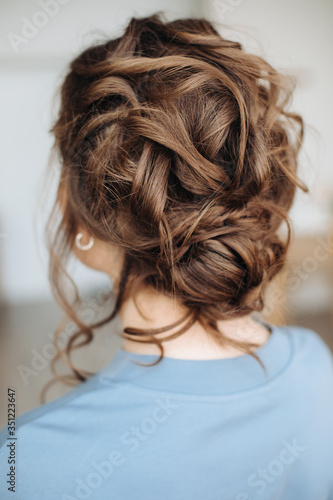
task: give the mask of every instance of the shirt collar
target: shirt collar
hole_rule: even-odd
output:
[[[253,389],[271,380],[281,372],[288,363],[291,355],[291,340],[287,328],[270,324],[266,322],[261,322],[270,328],[271,333],[266,343],[254,351],[267,368],[267,377],[262,367],[256,359],[247,354],[231,358],[204,360],[187,360],[165,357],[155,366],[142,366],[134,364],[134,362],[149,364],[158,359],[159,355],[133,353],[119,348],[111,362],[98,373],[101,382],[108,384],[115,382],[125,382],[140,388],[161,391],[201,395],[224,395]]]

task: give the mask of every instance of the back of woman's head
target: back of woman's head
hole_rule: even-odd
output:
[[[286,110],[293,90],[289,79],[279,73],[260,57],[246,53],[240,44],[223,38],[206,19],[184,19],[165,23],[159,14],[144,18],[132,18],[121,37],[89,48],[73,60],[61,88],[61,103],[59,115],[52,129],[61,164],[58,202],[62,191],[66,193],[61,224],[51,245],[51,265],[53,284],[58,296],[66,304],[60,284],[61,255],[72,248],[78,227],[83,226],[96,238],[116,245],[124,251],[124,264],[114,310],[106,321],[114,317],[130,289],[129,284],[151,286],[159,292],[176,298],[193,313],[192,321],[198,321],[218,338],[216,323],[219,319],[236,318],[264,308],[264,288],[283,266],[289,238],[283,241],[276,231],[284,220],[290,232],[287,213],[293,201],[296,187],[308,190],[296,176],[297,154],[302,141],[303,126],[301,117]],[[67,345],[68,356],[77,336],[83,335],[87,344],[92,338],[92,329],[79,321],[67,303],[67,310],[80,328]],[[78,378],[84,379],[83,374],[73,368]]]

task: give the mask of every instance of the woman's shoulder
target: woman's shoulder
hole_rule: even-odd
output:
[[[310,328],[305,327],[296,325],[289,325],[287,326],[283,326],[284,329],[292,338],[295,353],[308,353],[316,356],[316,360],[320,355],[320,358],[325,360],[332,364],[333,360],[333,354],[327,343],[323,339],[321,335],[316,331]],[[333,334],[332,336],[332,343],[333,341]]]
[[[96,390],[100,384],[99,381],[99,372],[90,378],[81,383],[76,387],[71,389],[65,394],[51,401],[29,410],[16,417],[15,422],[15,434],[19,436],[26,430],[33,435],[33,429],[36,423],[36,429],[47,428],[55,427],[61,428],[62,423],[68,422],[67,424],[71,421],[71,417],[75,412],[72,410],[77,406],[85,405],[85,398],[90,398],[98,393]],[[8,438],[8,429],[6,424],[0,431],[0,453],[3,448]]]
[[[321,389],[328,388],[333,396],[333,353],[329,346],[320,334],[311,328],[295,325],[282,326],[283,331],[289,336],[292,348],[292,365],[299,376],[303,377],[303,383],[311,377],[312,386],[315,387],[315,384],[320,384]]]

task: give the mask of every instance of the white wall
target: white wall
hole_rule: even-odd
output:
[[[0,48],[1,81],[0,102],[2,112],[0,116],[0,133],[2,145],[0,151],[0,249],[1,297],[10,302],[39,300],[50,296],[46,266],[47,260],[42,237],[42,218],[38,217],[38,205],[43,189],[42,178],[52,140],[48,133],[54,110],[52,98],[64,72],[65,65],[99,33],[105,33],[111,37],[118,36],[131,15],[144,15],[163,9],[169,18],[194,15],[201,11],[208,17],[226,23],[253,27],[248,31],[263,45],[260,50],[247,36],[246,45],[267,54],[275,65],[292,68],[299,75],[300,85],[295,98],[295,105],[309,123],[317,128],[322,138],[317,145],[310,136],[306,138],[306,150],[309,158],[304,162],[304,176],[313,190],[313,194],[300,197],[292,213],[297,230],[325,231],[327,227],[327,199],[332,198],[333,170],[331,166],[332,150],[332,92],[332,67],[331,60],[332,34],[329,23],[332,16],[333,1],[325,0],[312,1],[236,0],[215,1],[167,0],[124,1],[121,8],[116,0],[2,0],[0,6],[1,43]],[[26,20],[45,25],[32,32],[26,44],[18,36],[29,35]],[[40,15],[42,3],[48,6],[50,14]],[[81,269],[79,274],[85,274],[87,279],[99,280]]]

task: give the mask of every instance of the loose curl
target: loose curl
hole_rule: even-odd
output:
[[[58,117],[51,130],[55,138],[53,149],[60,159],[61,171],[57,198],[48,224],[51,284],[56,299],[79,328],[69,339],[65,350],[59,350],[54,361],[63,355],[73,371],[75,380],[83,381],[91,374],[75,367],[71,359],[71,349],[90,343],[93,338],[93,329],[114,319],[127,295],[146,284],[161,293],[176,299],[188,309],[186,325],[162,342],[179,336],[197,321],[218,343],[235,347],[261,361],[251,349],[259,345],[227,338],[218,328],[217,320],[236,318],[264,308],[264,288],[283,267],[291,231],[288,213],[297,187],[309,191],[296,175],[298,153],[303,139],[303,122],[300,116],[287,110],[294,87],[293,80],[280,73],[260,57],[245,52],[240,44],[223,38],[206,19],[183,19],[167,22],[158,13],[148,17],[131,19],[122,36],[88,48],[71,62],[69,71],[61,86],[61,103]],[[107,318],[88,326],[79,319],[74,306],[80,302],[78,292],[72,304],[64,292],[65,262],[70,254],[79,225],[83,225],[94,237],[121,247],[125,256],[114,308]],[[160,361],[164,353],[161,341],[154,336],[177,326],[179,322],[159,329],[143,330],[127,327],[121,335],[139,342],[155,343],[161,349]],[[283,242],[276,232],[283,221],[287,227],[287,239]],[[63,214],[55,230],[55,216],[62,200]]]

